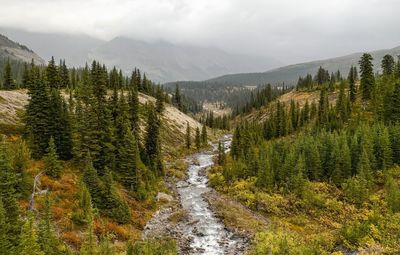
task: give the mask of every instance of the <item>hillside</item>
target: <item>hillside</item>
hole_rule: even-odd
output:
[[[30,49],[24,45],[15,42],[11,40],[7,37],[1,34],[0,35],[0,58],[5,59],[9,58],[10,60],[14,60],[26,62],[31,62],[32,58],[38,65],[44,64],[44,60],[41,58],[34,52]]]
[[[178,81],[165,84],[166,87],[174,88],[176,83],[178,83],[184,95],[195,99],[201,102],[207,99],[212,102],[222,101],[229,103],[233,101],[237,104],[240,102],[234,92],[239,91],[241,95],[248,96],[249,91],[248,87],[269,84],[277,86],[283,84],[291,86],[296,84],[300,76],[304,76],[308,74],[314,75],[320,66],[331,72],[340,71],[343,77],[346,77],[351,66],[358,66],[358,62],[362,53],[355,53],[349,55],[328,59],[296,64],[282,67],[264,72],[254,73],[244,73],[230,74],[203,81]],[[391,49],[387,49],[372,51],[374,69],[376,72],[380,71],[382,58],[385,54],[389,54],[395,57],[400,55],[400,46]]]
[[[190,126],[194,131],[197,127],[201,128],[202,125],[191,117],[181,112],[171,105],[166,105],[163,115],[163,121],[161,137],[164,141],[162,142],[164,151],[167,156],[177,156],[177,154],[185,142],[186,126],[188,122]],[[19,90],[17,91],[0,91],[0,126],[3,129],[1,133],[8,133],[18,131],[18,127],[22,127],[21,118],[24,113],[24,107],[28,102],[29,97],[25,90]],[[150,102],[155,103],[155,98],[141,93],[139,95],[139,99],[142,106]],[[144,133],[144,126],[141,127]],[[144,125],[144,121],[142,118],[143,125]]]

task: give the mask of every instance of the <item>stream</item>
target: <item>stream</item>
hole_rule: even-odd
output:
[[[214,144],[211,151],[197,153],[187,158],[189,165],[187,172],[188,176],[186,180],[180,181],[176,184],[177,192],[179,196],[181,206],[187,213],[187,217],[176,225],[173,230],[167,228],[170,235],[174,238],[185,238],[187,247],[179,247],[179,254],[191,254],[198,255],[203,254],[207,255],[230,254],[241,254],[246,249],[247,243],[244,238],[231,232],[225,227],[223,223],[214,213],[205,199],[203,195],[212,190],[208,185],[208,178],[206,174],[206,170],[213,165],[213,158],[217,151],[218,145]],[[151,220],[146,227],[147,231],[150,229],[160,227],[160,224],[168,224],[159,219],[169,217],[165,215],[171,214],[171,210],[167,209],[156,213],[155,217],[160,218],[154,222]],[[229,151],[231,142],[231,136],[224,136],[221,140],[224,144],[227,152]]]

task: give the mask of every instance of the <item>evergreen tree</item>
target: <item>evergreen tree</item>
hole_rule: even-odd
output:
[[[355,71],[353,66],[351,66],[350,71],[348,76],[349,88],[349,92],[350,100],[351,102],[355,102],[356,98],[357,91],[355,81],[355,75],[354,73]]]
[[[41,78],[40,75],[39,69],[35,67],[31,70],[32,80],[28,93],[30,97],[28,103],[26,107],[25,122],[26,133],[29,138],[32,152],[33,159],[38,159],[42,157],[46,152],[49,140],[51,135],[49,131],[49,118],[50,102],[49,98],[48,89],[46,85]]]
[[[52,224],[52,218],[50,208],[50,202],[48,194],[46,194],[46,198],[45,203],[43,219],[40,221],[38,235],[38,241],[40,245],[41,249],[44,253],[46,255],[57,255],[62,253],[60,241],[58,239],[55,231]]]
[[[10,90],[15,89],[16,87],[14,81],[12,77],[12,72],[10,62],[8,58],[6,65],[5,66],[3,77],[3,89]]]
[[[394,91],[385,98],[385,117],[386,121],[396,123],[396,122],[400,122],[400,85],[398,82],[395,86]]]
[[[372,98],[372,92],[375,84],[375,80],[373,70],[373,66],[372,61],[373,59],[371,55],[367,53],[364,53],[361,58],[359,62],[360,66],[360,75],[361,77],[360,84],[362,99],[364,100],[368,100]]]
[[[130,117],[131,125],[132,130],[136,138],[138,138],[140,129],[139,122],[139,104],[138,89],[137,82],[136,71],[133,71],[131,76],[129,89],[128,90],[128,101]]]
[[[389,175],[386,180],[385,186],[386,196],[386,201],[389,208],[393,213],[400,212],[400,189],[397,183],[393,178],[393,177]]]
[[[146,134],[145,145],[145,149],[147,156],[148,165],[150,165],[152,169],[156,174],[160,176],[164,174],[164,172],[161,154],[160,135],[160,120],[154,107],[155,106],[150,106],[148,117]]]
[[[207,129],[205,124],[203,124],[202,128],[201,137],[201,141],[204,147],[205,146],[206,146],[208,142],[207,133]]]
[[[29,215],[22,228],[21,235],[21,239],[19,245],[19,250],[18,254],[23,255],[44,255],[46,254],[42,251],[38,242],[37,232],[34,220],[32,215]]]
[[[16,186],[17,182],[15,174],[11,166],[10,160],[8,156],[8,152],[6,149],[6,145],[4,141],[0,141],[0,198],[2,202],[5,213],[5,222],[7,237],[7,241],[10,245],[10,252],[13,253],[20,242],[19,237],[21,229],[20,218],[20,210],[18,202],[18,195],[16,192],[14,187]]]
[[[0,197],[0,251],[4,252],[4,254],[7,254],[6,251],[10,251],[11,247],[7,234],[7,230],[8,228],[6,220],[6,212],[4,209],[2,200]]]
[[[349,116],[349,109],[347,109],[347,99],[345,93],[345,85],[343,81],[340,84],[340,89],[338,98],[336,102],[336,110],[339,116],[338,116],[342,124],[347,121],[347,120]]]
[[[196,145],[197,150],[198,149],[200,149],[202,143],[201,140],[200,130],[198,126],[196,129],[195,143]]]
[[[128,128],[128,132],[124,135],[124,142],[118,149],[120,152],[120,161],[119,165],[118,172],[121,176],[121,180],[125,187],[133,191],[137,191],[138,183],[140,179],[139,161],[140,161],[138,145],[137,144],[136,139],[131,131]]]
[[[318,112],[318,122],[321,127],[323,127],[327,125],[328,123],[328,119],[329,103],[327,93],[325,89],[322,89],[320,93],[319,105]]]
[[[59,178],[61,174],[62,168],[61,164],[58,160],[58,156],[56,150],[53,137],[51,137],[49,141],[48,153],[44,156],[45,170],[46,174],[54,178]]]
[[[189,123],[190,122],[187,122],[186,135],[186,148],[189,149],[190,149],[191,145],[191,129]]]
[[[97,240],[96,236],[94,232],[93,220],[91,220],[91,222],[89,224],[85,234],[84,242],[81,247],[80,251],[80,255],[96,255],[98,254],[97,249]]]
[[[381,67],[383,72],[383,75],[389,76],[393,74],[395,65],[395,62],[393,56],[386,54],[383,58],[381,63]]]
[[[59,73],[58,68],[55,63],[54,57],[52,57],[48,64],[46,68],[46,79],[48,86],[52,89],[59,89],[60,87],[60,77]]]
[[[176,86],[174,98],[174,102],[177,107],[180,111],[183,111],[183,107],[182,98],[180,92],[179,86],[177,83]]]
[[[60,60],[59,75],[60,83],[60,88],[71,88],[70,76],[69,71],[65,63],[65,60]]]
[[[225,151],[225,147],[223,142],[219,141],[218,148],[218,164],[222,166],[225,165],[226,159]]]

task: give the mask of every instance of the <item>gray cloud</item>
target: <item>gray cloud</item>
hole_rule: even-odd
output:
[[[329,1],[317,0],[177,0],[0,0],[0,25],[37,32],[85,34],[104,39],[110,39],[119,35],[123,35],[145,40],[166,40],[171,42],[218,47],[233,52],[257,55],[271,56],[286,63],[291,63],[346,54],[358,51],[364,51],[400,45],[400,33],[398,25],[400,21],[400,1],[394,0],[333,0]]]

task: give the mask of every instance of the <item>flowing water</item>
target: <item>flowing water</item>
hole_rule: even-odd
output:
[[[188,171],[188,180],[179,182],[177,186],[183,208],[187,211],[191,220],[195,224],[189,224],[185,229],[186,234],[191,237],[192,241],[190,245],[194,254],[238,254],[238,246],[242,245],[237,237],[227,230],[222,222],[216,217],[203,197],[204,193],[211,191],[207,184],[208,180],[204,170],[213,165],[213,157],[218,147],[214,145],[213,151],[195,154],[192,158]],[[225,145],[226,150],[229,151],[231,141],[229,137],[225,137],[222,141]]]
[[[198,153],[193,155],[188,158],[189,162],[188,177],[185,181],[181,181],[177,183],[177,191],[179,195],[182,208],[187,212],[188,216],[186,220],[179,223],[175,230],[170,231],[170,234],[182,236],[185,240],[189,240],[188,247],[184,248],[180,247],[180,254],[191,254],[198,255],[203,254],[207,255],[230,254],[242,254],[247,246],[247,241],[242,237],[227,230],[221,220],[215,216],[208,203],[203,196],[212,189],[208,185],[208,179],[206,174],[206,170],[213,165],[213,158],[217,151],[217,145],[214,145],[212,151]],[[221,140],[224,144],[227,152],[229,150],[232,137],[226,136]],[[148,229],[160,227],[160,223],[149,223]],[[159,218],[164,217],[165,212],[169,213],[167,209],[155,216]]]

